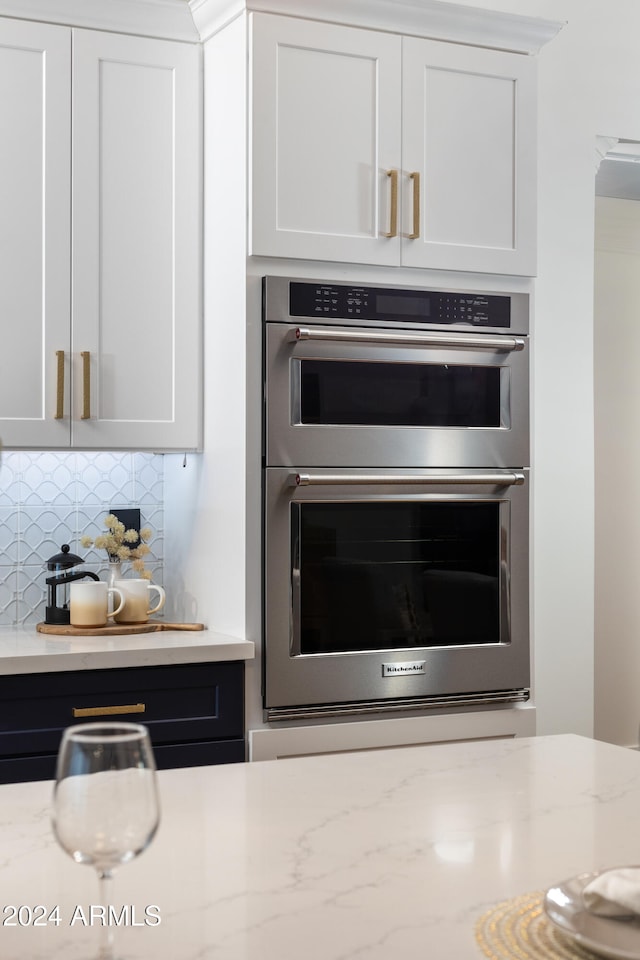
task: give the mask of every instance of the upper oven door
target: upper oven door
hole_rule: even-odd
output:
[[[303,463],[308,466],[401,467],[519,467],[529,465],[529,388],[528,337],[495,334],[309,325],[290,323],[265,323],[265,445],[267,466],[291,466]]]

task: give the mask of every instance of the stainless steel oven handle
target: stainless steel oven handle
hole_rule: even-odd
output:
[[[422,476],[410,475],[368,474],[324,474],[290,473],[288,483],[292,486],[325,485],[426,485],[441,484],[464,485],[496,485],[501,486],[522,485],[525,481],[525,474],[517,471],[506,471],[502,472],[487,472],[464,475],[457,473],[445,473]]]
[[[298,327],[290,330],[287,338],[290,342],[313,341],[357,342],[385,345],[389,344],[429,346],[434,347],[450,347],[514,351],[524,350],[525,344],[524,337],[502,337],[479,335],[449,335],[376,332],[372,330],[339,330],[323,328],[314,329]]]

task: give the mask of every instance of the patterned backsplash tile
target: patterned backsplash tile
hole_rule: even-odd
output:
[[[44,619],[46,599],[46,561],[66,543],[85,560],[86,567],[103,578],[107,575],[106,552],[80,546],[80,539],[85,533],[93,538],[104,530],[104,517],[113,508],[140,508],[142,525],[152,529],[151,552],[146,561],[154,582],[163,584],[164,518],[164,457],[159,454],[135,453],[89,453],[13,452],[3,452],[0,467],[0,625],[34,624]]]

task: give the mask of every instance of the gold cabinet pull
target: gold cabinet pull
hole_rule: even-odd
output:
[[[391,182],[390,191],[390,227],[389,231],[383,235],[387,238],[393,238],[397,236],[398,214],[398,172],[396,169],[387,171],[387,177],[389,177]]]
[[[83,370],[83,407],[81,417],[82,420],[90,419],[90,396],[91,392],[90,373],[90,351],[81,351]]]
[[[417,239],[420,235],[420,172],[412,172],[409,176],[413,183],[413,230],[408,236],[409,239]]]
[[[145,703],[137,703],[136,704],[105,706],[78,708],[72,708],[73,718],[94,717],[141,713],[145,713],[146,707]]]
[[[64,415],[64,366],[65,352],[61,350],[56,351],[57,369],[56,398],[56,406],[55,419],[63,419]]]

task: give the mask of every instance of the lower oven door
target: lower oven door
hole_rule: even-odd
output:
[[[529,685],[528,532],[528,470],[389,470],[385,471],[267,468],[265,472],[265,546],[264,569],[265,666],[264,705],[273,718],[307,713],[312,705],[319,714],[368,709],[395,709],[454,702],[525,699]]]

